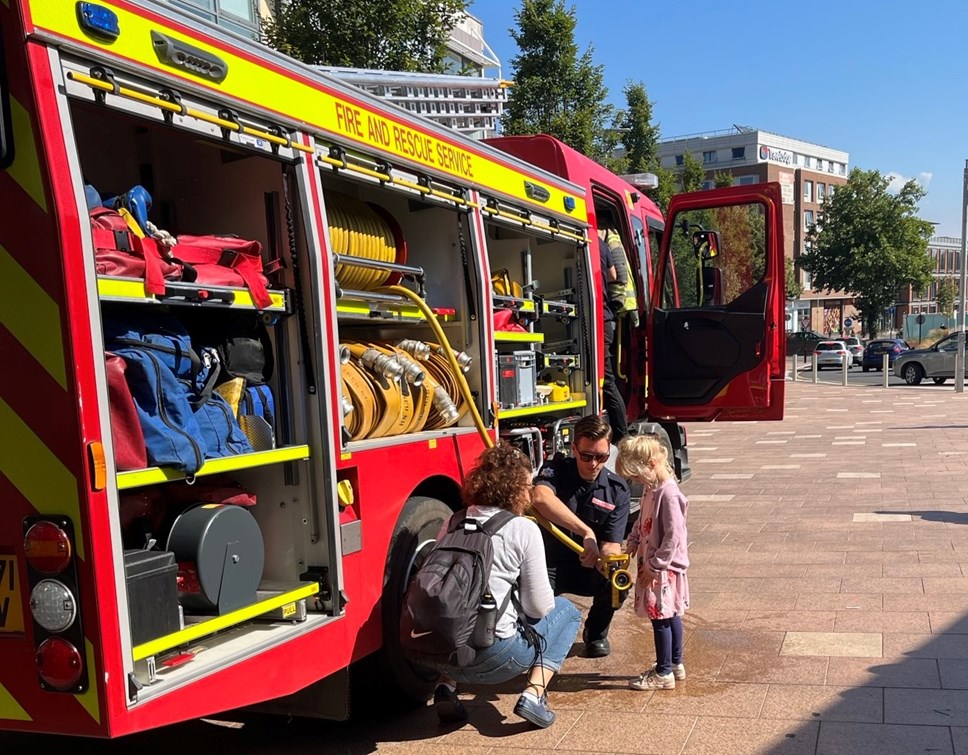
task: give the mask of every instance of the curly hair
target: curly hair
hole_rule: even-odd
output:
[[[463,482],[462,495],[465,505],[491,506],[509,510],[520,515],[527,504],[531,482],[532,470],[529,460],[521,451],[506,443],[501,443],[496,446],[485,450],[479,457],[475,466],[468,474]]]

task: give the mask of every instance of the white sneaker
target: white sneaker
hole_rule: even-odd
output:
[[[672,666],[672,672],[674,677],[677,681],[681,681],[686,679],[686,670],[684,664],[680,663]],[[654,671],[656,669],[656,665],[654,662],[651,668]]]
[[[674,689],[676,685],[675,675],[671,672],[667,675],[661,675],[650,669],[637,678],[629,681],[629,687],[633,689],[642,691],[666,689]]]

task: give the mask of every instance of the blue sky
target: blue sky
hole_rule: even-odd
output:
[[[914,178],[928,190],[919,215],[938,224],[936,234],[961,237],[964,168],[968,150],[968,3],[961,0],[926,0],[923,4],[884,0],[878,3],[820,0],[806,4],[767,2],[763,0],[683,0],[660,3],[643,0],[565,0],[565,7],[575,7],[579,50],[592,44],[594,63],[602,65],[611,103],[622,106],[622,90],[628,79],[645,84],[663,137],[729,128],[736,123],[848,151],[851,167],[874,169],[903,181]],[[510,77],[517,47],[510,35],[521,0],[474,0],[468,10],[483,22],[485,40],[502,61],[504,77]]]

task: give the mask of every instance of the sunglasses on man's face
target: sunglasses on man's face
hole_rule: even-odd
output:
[[[609,453],[603,453],[599,454],[587,452],[577,451],[580,460],[586,463],[590,463],[595,462],[601,464],[606,462],[609,457]]]

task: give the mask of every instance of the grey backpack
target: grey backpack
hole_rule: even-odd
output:
[[[467,510],[452,515],[447,531],[426,558],[408,587],[401,612],[400,637],[402,649],[411,660],[432,662],[441,665],[462,667],[472,663],[477,651],[472,641],[483,597],[487,591],[493,556],[492,536],[515,516],[511,512],[501,511],[483,523],[467,516]]]

